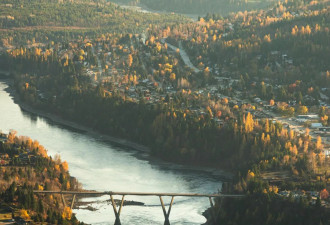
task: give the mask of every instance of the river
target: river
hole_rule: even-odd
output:
[[[135,6],[127,5],[120,3],[117,2],[116,4],[118,4],[121,8],[126,9],[127,9],[143,13],[150,13],[163,14],[167,14],[174,13],[164,10],[162,11],[150,9],[145,6],[140,4],[141,5]],[[180,15],[182,15],[187,16],[185,17],[190,18],[194,21],[198,21],[198,18],[206,15],[200,14],[202,15],[194,14],[190,14],[184,13]],[[178,14],[180,14],[179,12]]]
[[[215,169],[204,170],[167,163],[147,157],[145,153],[102,140],[102,136],[98,138],[88,135],[84,132],[55,123],[48,119],[23,111],[13,100],[9,93],[4,90],[9,86],[0,80],[0,129],[7,133],[11,129],[17,130],[18,135],[28,136],[39,141],[48,151],[48,155],[60,154],[62,159],[68,162],[71,175],[75,177],[82,183],[84,188],[89,190],[106,191],[162,192],[207,193],[216,193],[221,186],[221,177]],[[144,202],[146,206],[126,206],[122,208],[121,218],[122,224],[153,224],[164,224],[163,214],[158,197],[128,197],[124,199]],[[206,221],[202,214],[209,206],[209,199],[177,197],[174,202],[170,217],[171,224],[200,224]],[[109,196],[94,198],[97,202],[90,205],[98,210],[90,211],[86,209],[74,209],[78,220],[92,224],[114,224],[114,216],[112,207],[108,201]],[[165,203],[169,203],[170,199],[165,197]]]

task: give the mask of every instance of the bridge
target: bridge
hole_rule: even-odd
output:
[[[205,198],[209,198],[211,209],[212,222],[216,225],[217,217],[219,213],[215,211],[214,202],[214,198],[218,198],[221,200],[224,198],[239,198],[244,197],[244,195],[222,194],[209,194],[187,193],[168,193],[146,192],[115,192],[109,191],[107,192],[88,191],[41,191],[32,191],[36,194],[60,194],[63,202],[64,206],[67,207],[66,201],[65,200],[64,195],[69,195],[73,196],[70,207],[72,209],[74,205],[75,200],[77,195],[86,196],[98,196],[109,195],[113,208],[114,213],[116,218],[114,225],[121,225],[120,219],[120,215],[123,207],[124,201],[125,196],[150,196],[159,197],[162,209],[165,219],[164,225],[170,225],[169,217],[172,207],[174,201],[174,197],[188,197]],[[171,199],[168,210],[166,210],[165,205],[163,199],[164,196],[171,197]],[[114,196],[122,196],[120,203],[118,210],[115,202]]]

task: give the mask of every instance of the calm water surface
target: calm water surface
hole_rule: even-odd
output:
[[[5,90],[9,86],[0,80],[0,129],[7,133],[11,129],[17,130],[19,135],[29,136],[37,140],[48,149],[48,155],[60,154],[62,159],[69,163],[70,173],[80,181],[85,189],[101,191],[169,192],[204,193],[215,193],[221,186],[220,178],[211,172],[200,171],[157,161],[147,158],[135,157],[141,153],[126,147],[119,147],[114,144],[104,141],[100,138],[96,138],[52,122],[47,119],[22,111]],[[124,206],[121,215],[122,224],[153,224],[163,224],[164,220],[158,197],[127,197],[124,199],[144,202],[146,206]],[[200,224],[205,222],[202,212],[210,206],[207,198],[202,199],[181,198],[177,197],[174,202],[170,217],[171,224]],[[108,197],[94,198],[97,202],[90,205],[98,210],[90,211],[86,209],[78,209],[74,210],[78,219],[84,222],[92,224],[114,224],[114,216]],[[170,199],[165,197],[165,202],[169,203]]]

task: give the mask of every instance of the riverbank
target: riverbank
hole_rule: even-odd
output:
[[[90,128],[72,121],[66,120],[61,117],[48,112],[46,112],[42,110],[34,108],[20,100],[20,99],[14,88],[12,86],[13,84],[11,80],[4,80],[4,82],[8,84],[8,88],[5,89],[6,92],[10,94],[16,104],[18,104],[22,110],[45,118],[55,123],[75,129],[85,133],[95,138],[100,139],[111,142],[128,147],[132,148],[139,151],[150,153],[150,149],[147,147],[127,140],[114,137],[108,135],[102,134]]]
[[[37,190],[41,191],[46,190],[61,191],[82,191],[81,185],[78,180],[69,173],[67,162],[61,161],[60,157],[51,158],[47,154],[47,150],[38,141],[34,141],[29,137],[14,133],[7,134],[0,131],[0,166],[1,170],[0,177],[0,225],[9,221],[18,224],[25,224],[45,222],[46,221],[52,224],[83,225],[75,217],[70,208],[66,205],[64,200],[60,202],[60,197],[53,195],[46,195],[34,193]],[[47,172],[52,170],[52,174]]]
[[[221,180],[231,180],[233,176],[231,172],[215,166],[199,165],[194,165],[180,164],[169,162],[163,161],[162,159],[156,158],[151,156],[151,151],[149,147],[133,142],[128,140],[115,137],[105,134],[99,132],[92,129],[88,127],[66,119],[48,112],[46,112],[43,110],[37,109],[21,101],[18,95],[13,87],[13,83],[11,79],[2,80],[9,86],[5,90],[13,99],[16,104],[24,111],[47,119],[56,124],[71,128],[81,132],[98,140],[104,141],[116,144],[125,147],[131,148],[141,153],[134,155],[138,158],[142,158],[150,160],[159,164],[166,164],[173,169],[178,170],[186,170],[206,172],[221,178]]]

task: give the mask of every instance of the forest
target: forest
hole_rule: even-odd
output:
[[[305,1],[291,0],[275,3],[264,10],[240,11],[226,16],[218,12],[210,13],[194,22],[178,15],[142,14],[122,9],[113,3],[81,1],[77,3],[56,3],[47,0],[43,7],[53,7],[54,11],[47,9],[48,14],[37,19],[26,19],[32,12],[33,7],[20,9],[19,5],[27,2],[16,0],[11,8],[10,17],[2,18],[2,26],[7,31],[1,45],[7,49],[0,56],[0,65],[3,70],[10,72],[17,97],[26,104],[87,126],[99,132],[139,143],[149,147],[152,155],[171,162],[193,165],[204,165],[229,170],[235,175],[229,188],[224,188],[222,192],[247,194],[246,198],[217,203],[219,224],[270,224],[296,224],[298,220],[303,224],[328,224],[329,210],[322,205],[329,205],[330,161],[324,150],[327,146],[321,136],[314,136],[306,122],[303,132],[299,132],[273,118],[273,114],[286,118],[313,113],[322,126],[329,126],[330,109],[326,107],[330,83],[329,52],[329,3],[325,1]],[[271,180],[266,175],[273,172],[288,175],[289,179]],[[61,176],[59,188],[71,188],[72,184]],[[19,29],[28,26],[37,26],[42,28],[25,31]],[[55,28],[62,25],[70,27],[77,25],[77,29]],[[85,11],[93,19],[88,20],[80,12]],[[182,2],[175,2],[162,7],[172,7]],[[208,6],[219,7],[213,0]],[[62,173],[47,174],[53,178]],[[247,2],[233,3],[242,7]],[[261,116],[266,110],[274,113]],[[140,4],[155,4],[146,0]],[[52,25],[52,20],[60,22]],[[197,5],[205,2],[195,1]],[[65,15],[70,12],[70,19]]]
[[[262,170],[271,169],[287,168],[297,175],[304,174],[314,171],[317,166],[325,163],[325,157],[322,152],[322,139],[315,143],[310,141],[308,131],[302,135],[286,129],[279,123],[273,123],[267,119],[262,120],[256,119],[243,107],[226,108],[230,111],[223,115],[215,112],[209,107],[206,114],[197,115],[188,109],[182,111],[180,95],[172,99],[165,99],[155,104],[149,104],[142,98],[138,103],[127,100],[119,93],[114,91],[109,95],[105,85],[93,86],[88,77],[82,74],[82,68],[80,64],[76,64],[69,60],[62,59],[62,63],[56,57],[56,52],[51,53],[46,59],[41,60],[45,55],[39,55],[38,50],[23,50],[11,59],[10,55],[6,60],[12,60],[7,65],[15,65],[16,70],[28,71],[32,69],[35,75],[15,74],[15,85],[21,99],[37,107],[50,110],[57,114],[84,124],[111,135],[122,137],[150,146],[154,154],[170,160],[189,163],[197,163],[218,164],[223,167],[234,168],[244,171],[250,169],[257,174]],[[40,101],[37,90],[52,90],[51,96],[57,96],[49,101]],[[215,117],[226,119],[226,123],[222,125],[217,124]],[[218,108],[225,108],[227,104],[226,100],[218,103]],[[309,163],[311,159],[313,163]]]
[[[7,219],[14,218],[20,218],[28,222],[46,222],[52,224],[82,224],[77,220],[69,207],[65,207],[62,202],[60,196],[50,195],[46,198],[34,194],[32,190],[77,190],[82,188],[76,179],[70,176],[68,164],[66,161],[62,162],[59,154],[53,159],[47,155],[47,150],[36,140],[23,136],[18,136],[16,131],[12,130],[8,135],[0,133],[0,137],[7,139],[0,142],[0,209],[1,215],[7,216]]]
[[[273,9],[267,11],[238,13],[225,20],[217,20],[218,15],[211,15],[203,18],[197,23],[180,27],[177,35],[170,36],[178,42],[182,42],[186,50],[190,53],[193,63],[203,69],[207,67],[211,70],[219,72],[219,68],[239,80],[234,87],[236,91],[240,91],[245,98],[249,93],[267,101],[276,99],[283,102],[294,101],[303,105],[317,105],[320,98],[320,89],[329,87],[329,64],[327,60],[329,56],[329,11],[321,8],[327,8],[326,3],[320,3],[316,6],[312,4],[302,4],[297,6],[298,1],[284,3],[277,3]],[[297,15],[298,9],[305,10],[301,15]],[[254,91],[248,91],[252,86]],[[330,95],[326,90],[325,94]],[[189,39],[185,38],[189,34]]]
[[[158,24],[167,25],[185,22],[189,20],[183,16],[175,14],[143,14],[125,9],[120,8],[119,6],[111,2],[101,1],[54,1],[50,0],[44,1],[33,1],[17,0],[15,1],[2,1],[0,5],[0,38],[3,46],[10,46],[13,44],[30,44],[30,45],[47,42],[47,40],[57,41],[60,40],[70,40],[87,34],[94,38],[97,34],[109,32],[114,33],[118,32],[129,33],[140,33],[151,24]]]
[[[204,16],[208,13],[216,13],[225,16],[232,12],[236,12],[240,11],[261,9],[266,7],[271,3],[263,0],[259,1],[235,0],[167,0],[163,1],[159,0],[116,0],[113,2],[130,5],[145,6],[150,9],[158,11],[163,11],[179,13],[188,14],[195,14],[200,16]]]
[[[217,220],[217,224],[236,224],[238,225],[255,224],[271,225],[276,224],[299,224],[304,225],[317,224],[315,225],[324,224],[328,224],[329,220],[329,214],[325,209],[321,207],[320,202],[313,206],[309,205],[307,199],[302,198],[296,202],[292,196],[287,200],[284,200],[272,193],[265,195],[255,194],[243,199],[235,199],[233,200],[225,199],[221,202],[217,202],[217,207],[222,206],[219,209],[219,215]]]

